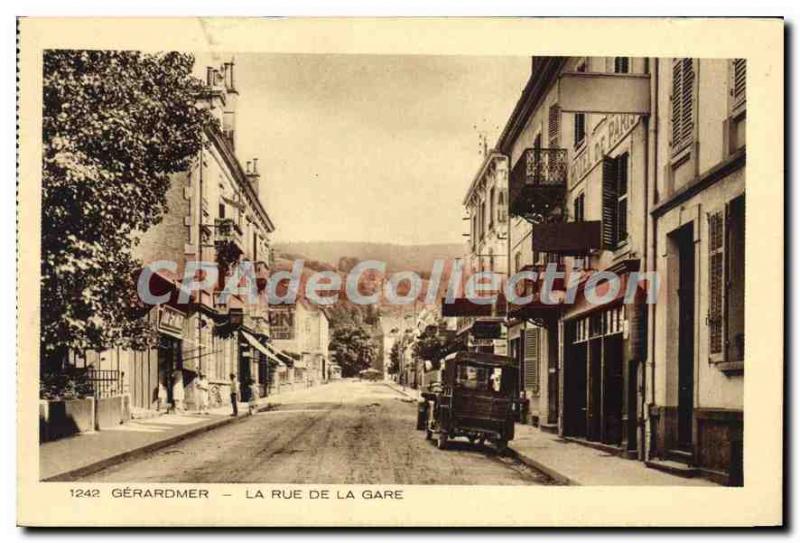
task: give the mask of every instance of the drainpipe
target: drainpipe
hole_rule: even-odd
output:
[[[651,209],[650,200],[655,204],[657,192],[658,168],[658,84],[659,66],[657,58],[647,58],[647,64],[650,75],[650,91],[651,111],[647,124],[648,129],[647,150],[647,176],[644,193],[645,207],[645,239],[648,246],[645,251],[644,268],[646,272],[657,271],[657,233],[655,221],[650,213]],[[645,459],[652,458],[652,439],[655,434],[650,415],[650,408],[655,405],[655,345],[656,313],[655,304],[648,304],[647,310],[648,320],[647,332],[648,352],[644,367],[643,384],[650,390],[645,395],[646,401],[644,441]],[[650,187],[652,182],[652,197]]]

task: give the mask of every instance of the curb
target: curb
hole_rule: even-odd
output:
[[[228,418],[217,421],[162,440],[153,442],[97,461],[87,465],[41,479],[41,482],[70,482],[97,472],[112,466],[156,451],[173,445],[186,439],[235,423],[241,422],[248,419],[248,415],[244,414],[234,418]],[[280,403],[267,403],[258,407],[257,412],[268,411]]]
[[[400,394],[402,394],[410,398],[414,398],[415,396],[398,386],[392,383],[391,385],[388,381],[383,381],[382,384],[388,388]]]
[[[557,483],[562,485],[573,486],[580,486],[580,483],[571,479],[550,467],[532,458],[517,451],[508,446],[507,450],[511,456],[525,465],[543,473]]]

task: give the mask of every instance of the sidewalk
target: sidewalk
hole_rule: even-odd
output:
[[[73,480],[139,455],[148,453],[171,445],[186,438],[247,418],[248,403],[239,402],[239,417],[232,417],[230,404],[210,410],[210,415],[201,415],[195,412],[188,412],[180,414],[167,414],[144,419],[134,420],[114,428],[74,436],[40,444],[39,451],[40,479],[64,481]],[[282,400],[318,387],[289,390],[260,399],[258,407],[259,411],[269,410]]]
[[[646,467],[644,463],[637,460],[625,459],[594,448],[564,440],[558,436],[528,425],[517,424],[515,428],[515,438],[510,444],[510,450],[522,462],[545,473],[557,481],[566,484],[578,485],[635,486],[719,486],[714,483],[698,477],[692,478],[684,478]]]

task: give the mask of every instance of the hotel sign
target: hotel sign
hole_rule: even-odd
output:
[[[182,338],[185,321],[185,315],[181,312],[168,306],[161,306],[158,313],[158,330],[169,335],[179,338]]]
[[[613,148],[630,133],[638,121],[639,116],[631,114],[617,114],[607,116],[600,124],[597,132],[593,134],[582,151],[573,160],[570,170],[570,188],[589,173],[607,154]]]
[[[293,340],[295,336],[295,311],[294,306],[286,305],[279,305],[275,306],[270,306],[269,313],[270,335],[273,340]]]

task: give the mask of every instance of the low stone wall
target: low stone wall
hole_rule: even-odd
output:
[[[40,400],[39,415],[39,426],[40,442],[50,441],[80,433],[95,430],[95,402],[94,398],[71,400]]]
[[[131,420],[131,408],[129,395],[122,395],[108,398],[101,398],[96,401],[96,417],[95,428],[98,430],[108,429],[125,423]]]
[[[112,428],[131,421],[131,400],[129,394],[100,399],[89,398],[70,400],[40,400],[39,415],[40,442],[50,441],[82,433]]]

